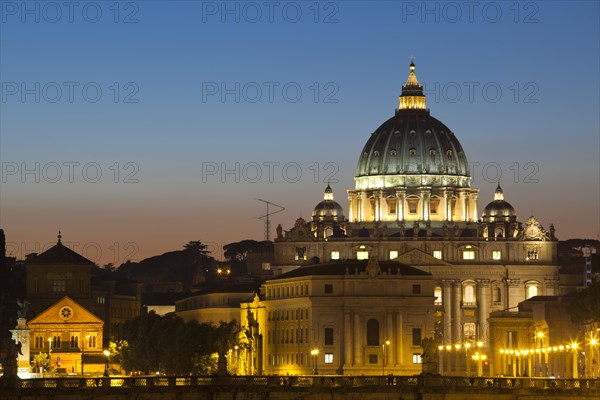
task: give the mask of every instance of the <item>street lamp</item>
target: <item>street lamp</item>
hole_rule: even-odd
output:
[[[89,341],[90,337],[89,333],[88,335],[85,336],[85,339],[82,344],[82,349],[81,368],[81,374],[84,375],[84,363],[85,345],[86,341]]]
[[[471,361],[469,358],[469,350],[471,346],[471,343],[468,342],[464,344],[465,350],[466,368],[466,375],[469,376],[470,376],[470,367]]]
[[[385,366],[387,358],[387,346],[389,346],[391,342],[389,341],[391,340],[386,340],[382,346],[383,351],[382,370],[382,375],[385,376]]]
[[[477,361],[478,365],[478,375],[479,377],[483,376],[483,363],[487,358],[487,356],[483,354],[480,355],[479,352],[476,352],[472,357],[473,360]]]
[[[316,349],[311,350],[311,352],[310,352],[313,358],[314,374],[317,375],[318,373],[318,358],[319,350],[315,348]]]
[[[110,353],[108,350],[104,350],[103,353],[105,357],[105,368],[104,375],[105,377],[109,377],[109,359]]]

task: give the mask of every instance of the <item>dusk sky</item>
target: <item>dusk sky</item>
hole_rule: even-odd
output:
[[[346,190],[353,187],[356,163],[369,134],[393,114],[413,54],[418,79],[424,83],[430,113],[456,133],[472,166],[472,187],[479,188],[479,213],[492,198],[498,179],[521,222],[533,213],[546,228],[554,222],[559,239],[600,237],[600,10],[598,1],[468,2],[357,1],[319,2],[83,1],[70,3],[1,1],[0,48],[0,155],[2,174],[0,197],[0,227],[5,230],[8,254],[22,259],[28,253],[42,251],[56,242],[57,230],[62,229],[63,242],[99,264],[138,260],[182,247],[189,240],[202,240],[221,259],[221,245],[244,239],[263,240],[262,198],[286,207],[272,219],[272,235],[279,222],[288,230],[299,216],[308,220],[328,181],[347,215]]]

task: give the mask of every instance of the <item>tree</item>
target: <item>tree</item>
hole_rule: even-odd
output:
[[[595,282],[595,283],[578,293],[571,303],[568,305],[567,311],[570,315],[573,322],[577,323],[592,322],[600,322],[600,282]]]
[[[208,250],[208,246],[203,243],[200,241],[190,241],[182,247],[186,250],[196,253],[199,259],[204,259],[209,258],[209,255],[210,251]]]

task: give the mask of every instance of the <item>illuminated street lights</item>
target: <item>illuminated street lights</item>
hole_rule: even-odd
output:
[[[108,350],[104,350],[103,353],[105,357],[105,366],[104,375],[105,377],[109,377],[109,359],[110,353]]]
[[[85,345],[86,341],[89,341],[90,337],[90,335],[87,335],[86,334],[85,339],[82,344],[82,349],[81,368],[81,374],[84,375],[84,361],[85,349]]]
[[[310,354],[312,355],[313,359],[314,373],[315,375],[318,374],[318,358],[319,350],[315,348],[316,349],[311,350]]]
[[[471,346],[471,343],[468,342],[464,344],[465,350],[466,368],[466,375],[469,376],[470,374],[470,367],[471,361],[469,357],[469,350]]]
[[[483,376],[483,363],[487,358],[488,357],[484,354],[481,354],[480,356],[479,352],[476,352],[472,357],[473,360],[477,361],[478,365],[478,375],[479,377]]]
[[[598,366],[598,361],[596,358],[596,347],[598,347],[598,341],[596,338],[592,338],[589,342],[591,347],[591,359],[592,357],[591,363],[592,367],[591,368],[591,372],[592,378],[594,377],[598,377],[600,376],[597,372]]]
[[[389,341],[391,340],[386,340],[382,346],[383,351],[382,368],[382,375],[386,376],[385,375],[385,366],[387,358],[387,346],[389,346],[391,342]]]

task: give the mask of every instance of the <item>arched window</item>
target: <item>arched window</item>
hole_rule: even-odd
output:
[[[379,344],[379,323],[377,320],[373,319],[369,319],[367,322],[367,346],[378,346]]]
[[[441,305],[442,303],[442,291],[441,287],[436,287],[434,290],[434,298],[435,296],[434,304],[437,305]]]
[[[533,284],[532,284],[527,287],[527,299],[534,297],[538,295],[538,289],[537,285]]]
[[[464,286],[463,291],[463,302],[467,304],[474,304],[475,302],[475,292],[474,287],[472,284],[468,284]]]

